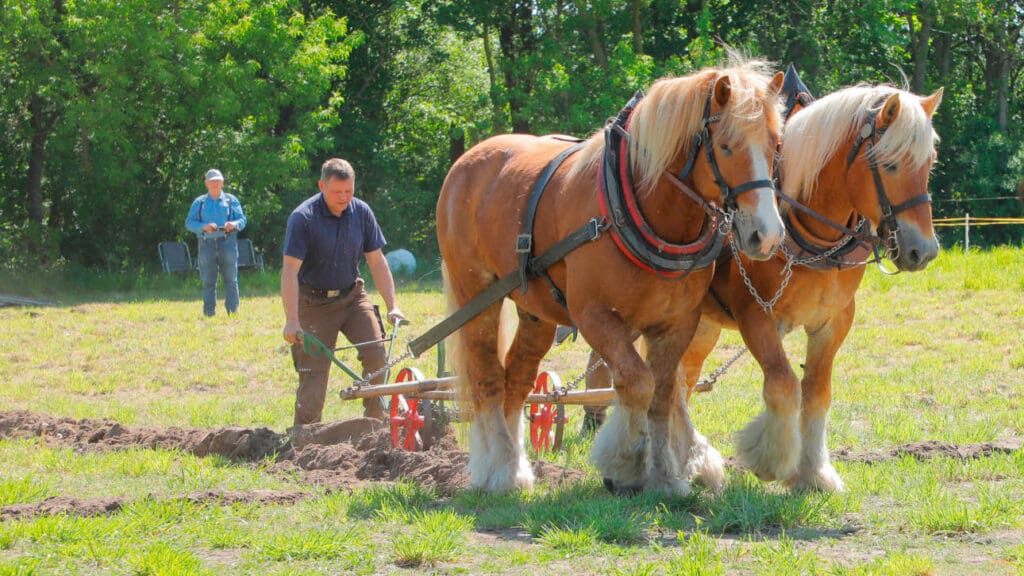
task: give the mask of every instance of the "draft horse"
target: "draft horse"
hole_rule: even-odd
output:
[[[679,472],[679,435],[670,435],[670,421],[680,398],[675,372],[700,319],[700,305],[712,277],[711,264],[727,227],[740,250],[754,260],[768,258],[782,241],[783,229],[772,192],[772,160],[780,128],[777,96],[783,76],[768,77],[760,63],[748,62],[654,82],[647,96],[636,95],[611,125],[582,142],[576,152],[563,139],[520,134],[495,136],[473,147],[455,162],[446,178],[437,205],[437,233],[446,271],[446,289],[451,305],[459,308],[517,270],[521,260],[540,261],[555,245],[593,224],[590,240],[552,263],[525,267],[522,284],[509,295],[517,307],[518,326],[506,355],[499,357],[500,302],[475,315],[456,333],[454,361],[462,394],[473,406],[469,469],[471,487],[494,491],[533,487],[534,476],[523,446],[522,408],[559,324],[573,324],[612,369],[621,406],[591,454],[597,467],[616,487],[686,494],[690,484]],[[650,344],[646,363],[631,345],[634,331],[643,334]]]
[[[937,139],[931,120],[942,99],[942,89],[925,98],[888,86],[861,86],[840,90],[808,105],[785,122],[779,174],[781,183],[780,208],[788,232],[783,249],[772,259],[754,262],[740,254],[717,268],[703,307],[701,322],[683,361],[689,399],[704,362],[716,344],[722,328],[738,329],[764,374],[763,397],[766,409],[738,434],[736,445],[741,462],[763,480],[781,480],[793,488],[842,492],[844,484],[830,462],[826,439],[827,414],[831,405],[833,361],[854,320],[855,294],[875,245],[902,271],[922,271],[939,251],[927,187]],[[694,444],[686,469],[714,486],[724,479],[720,457],[688,420],[687,434]],[[808,337],[802,378],[795,375],[782,345],[783,335],[800,326]]]

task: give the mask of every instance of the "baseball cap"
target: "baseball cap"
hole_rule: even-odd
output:
[[[205,173],[205,180],[208,181],[218,180],[223,181],[224,177],[220,171],[216,169],[211,169]]]

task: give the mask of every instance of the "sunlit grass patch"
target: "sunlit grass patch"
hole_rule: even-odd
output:
[[[176,547],[164,541],[158,541],[146,546],[141,550],[132,553],[129,561],[133,574],[137,576],[212,576],[215,572],[207,567],[203,563],[192,551]]]
[[[537,539],[538,543],[553,549],[568,557],[572,557],[580,555],[594,547],[598,541],[599,533],[591,526],[576,528],[560,528],[551,526],[543,529]]]
[[[431,506],[437,498],[436,490],[409,482],[399,482],[392,485],[373,485],[353,492],[349,498],[347,515],[352,518],[367,519],[375,517],[382,513],[386,516],[397,515],[396,521],[402,521],[402,511],[422,508]]]
[[[473,518],[460,515],[449,509],[414,513],[410,516],[411,524],[403,528],[393,536],[392,543],[394,558],[397,565],[406,567],[431,566],[439,563],[453,561],[465,547],[467,534],[473,527]]]
[[[819,571],[819,561],[812,551],[799,551],[793,541],[783,533],[775,542],[763,542],[752,546],[752,554],[757,564],[762,568],[758,572],[782,575],[792,575],[815,574]]]
[[[677,556],[667,561],[666,566],[666,573],[693,576],[721,576],[726,574],[722,559],[722,554],[718,549],[715,539],[710,536],[707,531],[695,531],[688,534],[681,531],[676,535],[681,547]]]
[[[7,506],[13,504],[38,502],[47,497],[50,493],[50,487],[48,482],[42,482],[30,477],[24,477],[26,478],[6,480],[0,478],[0,506]]]
[[[366,527],[359,524],[349,524],[342,526],[291,527],[287,526],[268,527],[255,535],[252,550],[252,555],[273,561],[294,561],[316,559],[336,559],[345,558],[363,563],[368,546],[368,533]]]
[[[734,474],[722,493],[714,498],[701,502],[700,513],[704,524],[711,532],[757,532],[772,528],[790,528],[798,526],[823,528],[837,526],[841,521],[841,515],[857,504],[855,500],[843,495],[790,492],[777,487],[763,484],[750,473]]]
[[[912,554],[902,551],[897,551],[871,561],[851,567],[845,567],[841,565],[834,565],[830,571],[836,576],[932,576],[935,572],[934,564],[931,559],[923,556]]]
[[[594,493],[590,487],[552,491],[531,501],[523,517],[521,525],[535,538],[552,529],[565,529],[572,530],[589,529],[594,531],[601,542],[628,544],[640,543],[647,539],[647,532],[654,524],[654,511],[651,502],[652,495],[641,495],[630,498],[617,498],[602,492]]]

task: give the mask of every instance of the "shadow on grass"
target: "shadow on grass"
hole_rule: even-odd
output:
[[[539,539],[553,532],[590,532],[601,542],[619,545],[641,545],[664,538],[675,541],[680,533],[704,531],[728,537],[772,539],[784,534],[791,538],[806,540],[839,538],[858,530],[842,519],[854,507],[848,497],[815,493],[792,493],[762,483],[748,473],[733,473],[728,486],[718,495],[697,486],[690,495],[683,497],[644,493],[627,497],[613,496],[595,479],[560,487],[539,486],[535,491],[494,494],[468,490],[448,499],[441,499],[434,491],[409,484],[371,488],[356,495],[348,514],[360,518],[391,516],[396,508],[416,511],[450,507],[460,514],[473,517],[476,530],[496,533],[499,538],[521,541],[527,532],[530,538]]]

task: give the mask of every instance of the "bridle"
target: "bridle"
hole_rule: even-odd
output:
[[[865,157],[871,171],[880,209],[882,214],[877,229],[878,234],[875,238],[874,247],[876,258],[879,257],[878,246],[884,245],[888,255],[892,258],[897,258],[899,246],[896,239],[899,229],[898,214],[925,202],[931,203],[931,195],[927,192],[911,198],[897,205],[893,205],[887,196],[878,166],[878,162],[874,154],[874,147],[879,139],[884,135],[885,129],[876,129],[876,118],[880,109],[870,111],[859,133],[858,137],[847,158],[847,170],[853,164],[862,146],[865,151]]]
[[[710,124],[720,121],[722,117],[721,113],[712,115],[710,111],[713,94],[713,87],[705,102],[701,129],[693,138],[687,163],[677,176],[668,172],[677,187],[689,176],[695,165],[700,148],[705,148],[706,157],[722,196],[723,205],[728,211],[733,212],[737,209],[736,197],[745,192],[758,188],[768,188],[774,191],[776,189],[774,181],[770,179],[751,180],[733,188],[728,185],[717,163],[714,147],[711,143]]]

